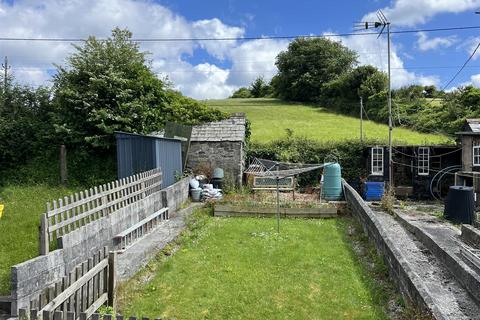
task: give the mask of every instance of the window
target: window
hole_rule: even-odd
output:
[[[418,150],[418,175],[429,175],[429,151],[430,151],[428,147],[419,147]]]
[[[480,144],[476,143],[473,146],[473,165],[476,166],[480,166]]]
[[[372,147],[371,152],[372,150],[372,158],[371,156],[372,165],[371,174],[374,175],[383,175],[383,171],[384,163],[383,159],[384,157],[384,151],[382,147]]]

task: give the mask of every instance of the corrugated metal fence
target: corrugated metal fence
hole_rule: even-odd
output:
[[[159,137],[119,132],[116,132],[117,152],[117,170],[118,178],[120,179],[142,172],[157,168],[161,169],[163,176],[163,183],[162,187],[167,187],[175,183],[176,175],[180,175],[183,173],[182,168],[182,161],[181,140],[177,139]]]

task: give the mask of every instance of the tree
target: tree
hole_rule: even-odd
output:
[[[278,69],[278,73],[275,80],[275,92],[283,98],[289,100],[314,102],[320,100],[321,98],[324,85],[351,70],[357,64],[357,54],[340,43],[328,39],[320,38],[298,38],[289,44],[288,49],[277,56],[276,65]]]
[[[356,67],[351,71],[343,74],[335,79],[324,85],[322,92],[322,103],[327,107],[349,114],[358,114],[358,101],[361,96],[365,105],[367,105],[371,97],[387,89],[387,76],[376,68],[369,65]]]
[[[249,89],[245,87],[242,87],[240,88],[234,92],[230,98],[251,98],[252,96],[252,95]]]
[[[57,112],[56,129],[66,143],[89,148],[100,148],[106,150],[113,146],[113,131],[148,133],[160,129],[168,120],[189,123],[218,119],[224,116],[220,111],[209,109],[205,106],[170,89],[168,84],[158,78],[150,69],[145,52],[141,52],[137,43],[133,42],[131,32],[117,28],[112,31],[112,36],[102,42],[91,36],[82,46],[74,46],[76,51],[67,59],[67,67],[57,66],[57,73],[54,77],[54,102]]]
[[[259,98],[267,96],[269,94],[270,88],[268,84],[267,84],[262,76],[255,78],[250,87],[250,91],[252,96],[255,98]]]

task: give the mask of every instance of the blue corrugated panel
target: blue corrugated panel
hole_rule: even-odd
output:
[[[181,140],[166,138],[119,132],[116,133],[117,147],[117,170],[118,178],[120,179],[142,172],[157,168],[161,169],[163,177],[163,187],[167,187],[175,183],[175,176],[177,173],[181,175],[182,169]]]
[[[370,201],[379,201],[383,197],[384,191],[384,182],[365,182],[365,191],[364,196],[365,200]]]

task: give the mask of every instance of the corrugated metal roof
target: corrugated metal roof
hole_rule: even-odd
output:
[[[246,119],[244,113],[236,113],[238,114],[233,114],[230,118],[215,122],[205,123],[207,124],[198,125],[193,127],[191,141],[194,142],[199,142],[238,141],[245,141],[245,133]]]

